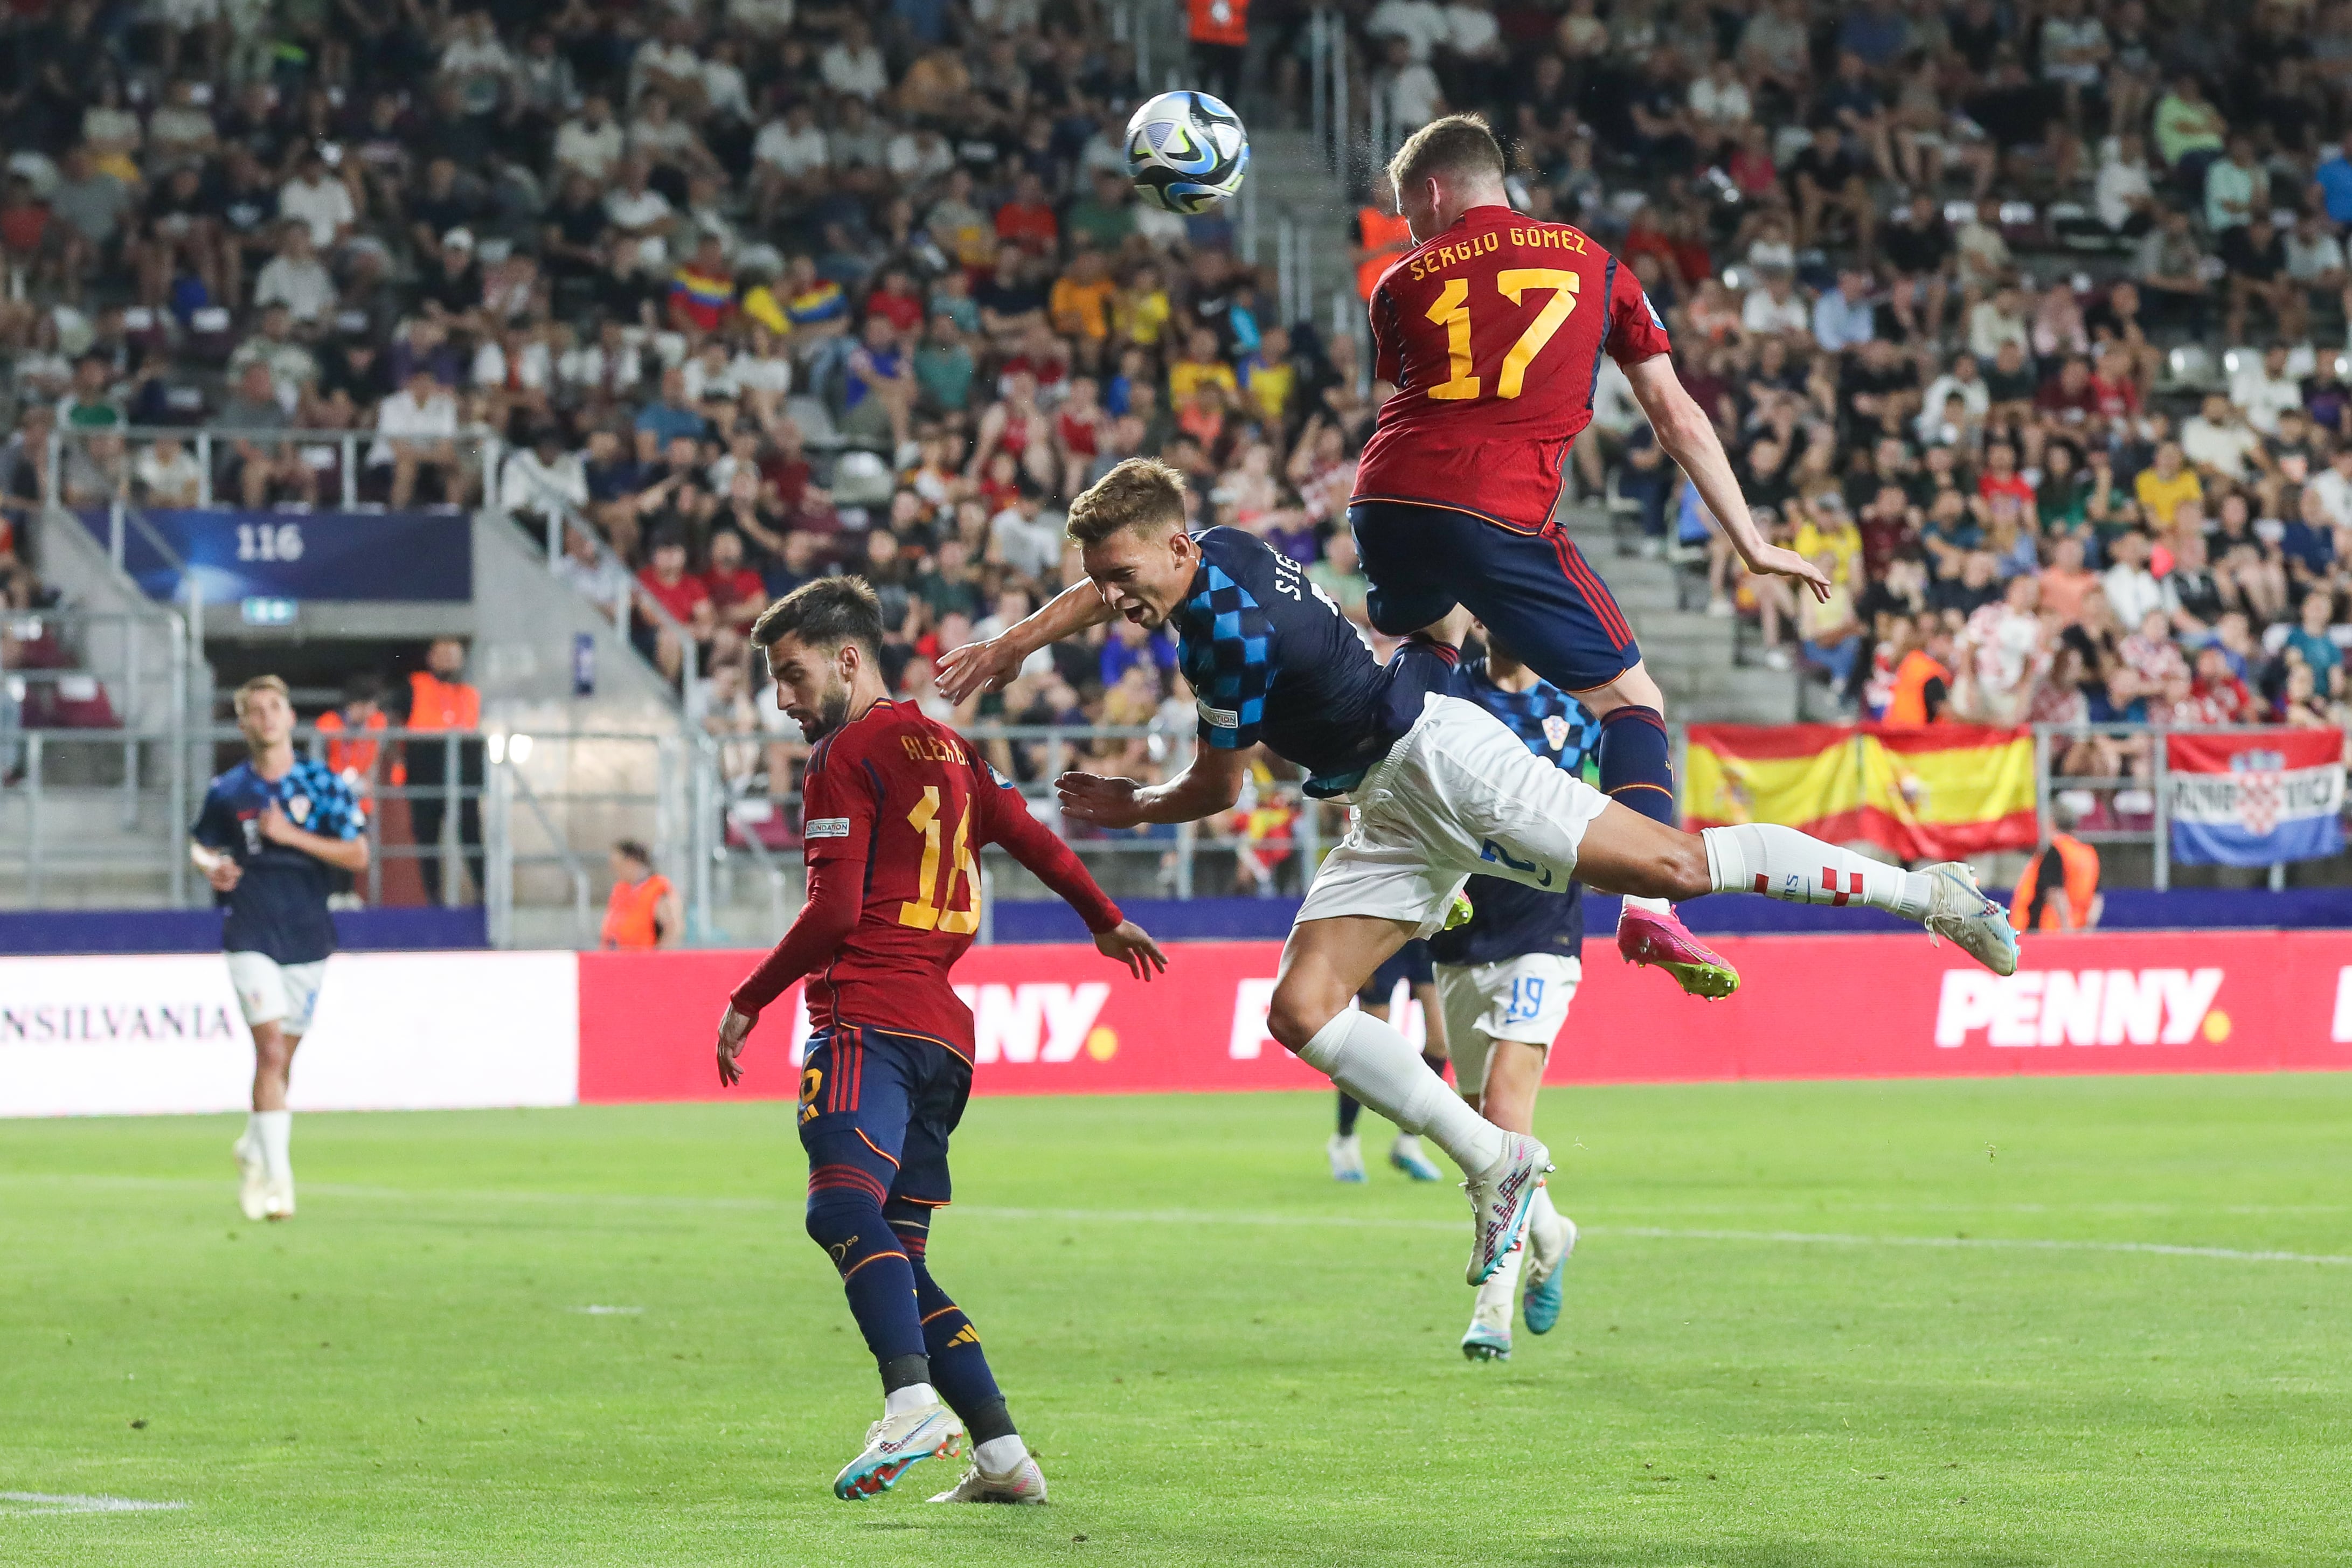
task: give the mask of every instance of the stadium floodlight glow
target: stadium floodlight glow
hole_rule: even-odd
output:
[[[509,738],[507,747],[509,757],[513,763],[519,766],[526,763],[533,747],[533,738],[527,732],[516,732]]]
[[[503,732],[493,731],[486,735],[486,751],[488,762],[495,765],[505,762],[507,738]]]

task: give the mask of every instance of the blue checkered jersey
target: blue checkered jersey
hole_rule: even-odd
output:
[[[1471,878],[1465,890],[1474,904],[1474,918],[1465,925],[1429,939],[1433,959],[1443,964],[1481,964],[1538,952],[1580,957],[1582,923],[1580,883],[1571,880],[1564,891],[1549,891],[1501,878],[1480,876]],[[1457,672],[1452,694],[1480,705],[1505,723],[1536,754],[1580,777],[1598,745],[1600,725],[1573,697],[1541,680],[1524,691],[1510,691],[1494,684],[1484,659],[1466,664]]]
[[[209,848],[230,852],[243,870],[236,889],[214,897],[226,910],[223,947],[229,952],[257,952],[282,964],[321,961],[334,951],[336,938],[327,901],[335,889],[335,869],[303,850],[267,840],[260,834],[261,816],[272,799],[295,826],[333,839],[354,840],[365,830],[365,812],[351,784],[314,760],[299,757],[290,772],[274,782],[263,778],[248,761],[212,780],[191,831],[194,840]]]
[[[1188,597],[1171,620],[1180,637],[1180,667],[1197,697],[1201,738],[1214,749],[1241,750],[1260,743],[1308,772],[1307,794],[1326,797],[1350,790],[1419,717],[1426,690],[1445,689],[1451,666],[1425,647],[1410,647],[1383,668],[1338,607],[1296,563],[1243,530],[1217,526],[1194,536],[1202,558]]]

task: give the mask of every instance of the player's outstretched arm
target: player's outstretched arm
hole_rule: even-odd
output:
[[[1109,828],[1195,821],[1232,808],[1238,798],[1245,771],[1243,752],[1213,747],[1204,741],[1196,741],[1195,757],[1182,773],[1163,784],[1146,786],[1132,779],[1069,772],[1056,780],[1056,792],[1066,816]]]
[[[1123,921],[1110,931],[1096,933],[1093,940],[1100,952],[1125,964],[1136,978],[1148,983],[1156,973],[1164,973],[1167,967],[1166,955],[1144,929],[1131,921]]]
[[[1750,571],[1794,578],[1805,583],[1819,600],[1826,601],[1832,584],[1821,569],[1795,552],[1769,544],[1756,526],[1713,425],[1681,384],[1670,354],[1660,353],[1626,368],[1627,378],[1664,452],[1683,468],[1698,489],[1701,498]]]
[[[941,694],[950,704],[960,704],[975,692],[999,690],[1016,676],[1024,659],[1039,649],[1114,618],[1116,613],[1092,580],[1082,580],[1066,589],[1035,613],[992,638],[951,650],[940,660],[934,679]]]

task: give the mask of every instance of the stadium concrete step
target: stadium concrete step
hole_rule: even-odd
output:
[[[1734,623],[1683,609],[1677,577],[1681,569],[1664,560],[1619,553],[1618,536],[1608,512],[1598,507],[1575,507],[1561,515],[1567,531],[1607,583],[1641,644],[1645,664],[1665,697],[1671,721],[1789,723],[1799,718],[1799,680],[1792,673],[1736,664]]]
[[[179,826],[169,822],[170,802],[166,792],[148,790],[129,798],[133,818],[125,825],[126,795],[120,788],[44,787],[37,800],[21,785],[0,791],[0,907],[152,908],[169,904],[173,860],[182,844]]]
[[[1352,279],[1347,224],[1352,209],[1348,195],[1329,172],[1309,131],[1252,128],[1252,162],[1245,188],[1259,217],[1256,243],[1255,264],[1272,269],[1278,260],[1277,223],[1285,216],[1298,223],[1305,240],[1309,320],[1322,331],[1331,328],[1329,301],[1336,292],[1350,289]],[[1249,237],[1245,228],[1242,242],[1246,248]]]

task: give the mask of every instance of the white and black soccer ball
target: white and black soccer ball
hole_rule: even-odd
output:
[[[1126,132],[1126,157],[1129,177],[1146,200],[1166,210],[1189,216],[1234,195],[1243,182],[1249,160],[1248,137],[1238,116],[1220,100],[1201,91],[1177,90],[1160,94],[1143,104],[1131,118]]]

